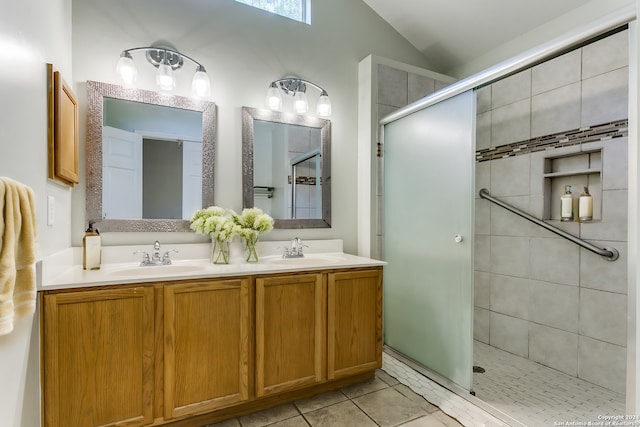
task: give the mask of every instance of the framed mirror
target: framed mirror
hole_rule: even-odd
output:
[[[216,108],[212,102],[97,82],[87,81],[88,109],[86,159],[87,176],[86,199],[87,220],[96,224],[101,232],[126,232],[189,231],[190,218],[195,210],[214,204],[214,167]]]
[[[242,112],[243,194],[243,207],[258,207],[274,218],[276,228],[331,228],[331,124],[329,120],[244,107]]]

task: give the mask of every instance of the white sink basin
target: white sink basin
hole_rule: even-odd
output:
[[[299,258],[282,258],[281,256],[265,257],[264,261],[268,263],[273,264],[296,266],[317,266],[338,265],[344,262],[345,258],[340,256],[332,255],[313,254],[309,254]]]
[[[117,276],[144,276],[169,275],[187,273],[192,273],[204,270],[206,266],[202,265],[192,265],[179,264],[175,265],[147,266],[139,266],[113,270],[109,274]]]

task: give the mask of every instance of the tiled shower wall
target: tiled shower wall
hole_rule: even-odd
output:
[[[386,65],[378,64],[378,120],[402,107],[414,102],[443,88],[451,84],[428,77],[398,69]]]
[[[627,264],[627,137],[585,143],[559,148],[548,147],[544,150],[476,163],[476,191],[486,187],[492,195],[540,218],[544,216],[545,193],[544,159],[602,148],[601,194],[602,220],[585,223],[550,221],[555,225],[600,247],[615,247],[620,253],[620,260],[610,262],[483,199],[476,198],[474,338],[480,341],[616,391],[624,393],[626,354]],[[627,119],[628,85],[628,31],[622,31],[480,89],[477,93],[477,149],[481,150],[539,137]]]

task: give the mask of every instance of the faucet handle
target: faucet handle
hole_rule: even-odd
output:
[[[278,246],[276,249],[282,249],[282,256],[283,258],[287,258],[289,256],[290,252],[289,248],[285,247]]]
[[[150,263],[150,258],[149,253],[148,253],[145,251],[134,251],[133,254],[143,254],[143,259],[141,263],[141,265],[146,265]]]
[[[171,264],[170,253],[177,253],[180,251],[172,249],[165,252],[162,258],[162,263],[166,265],[167,265]]]

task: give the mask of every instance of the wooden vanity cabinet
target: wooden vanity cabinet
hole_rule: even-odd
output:
[[[250,301],[249,296],[249,279],[218,280],[198,281],[180,284],[164,285],[164,414],[166,419],[214,410],[249,400]]]
[[[382,363],[382,267],[177,281],[72,290],[48,291],[42,294],[44,422],[45,427],[74,427],[168,425],[180,427],[206,424],[252,412],[371,378]]]
[[[153,423],[154,291],[149,287],[130,287],[117,289],[83,290],[74,292],[46,294],[43,298],[43,325],[44,329],[43,346],[44,381],[44,425],[49,427],[140,426]]]
[[[321,272],[312,274],[298,274],[269,277],[260,277],[256,279],[256,395],[260,397],[319,383],[325,379],[323,368],[325,364],[325,335],[326,287]]]
[[[328,309],[327,313],[328,331],[328,376],[329,380],[342,378],[363,372],[374,370],[382,366],[382,273],[380,268],[363,271],[352,271],[328,273]]]

